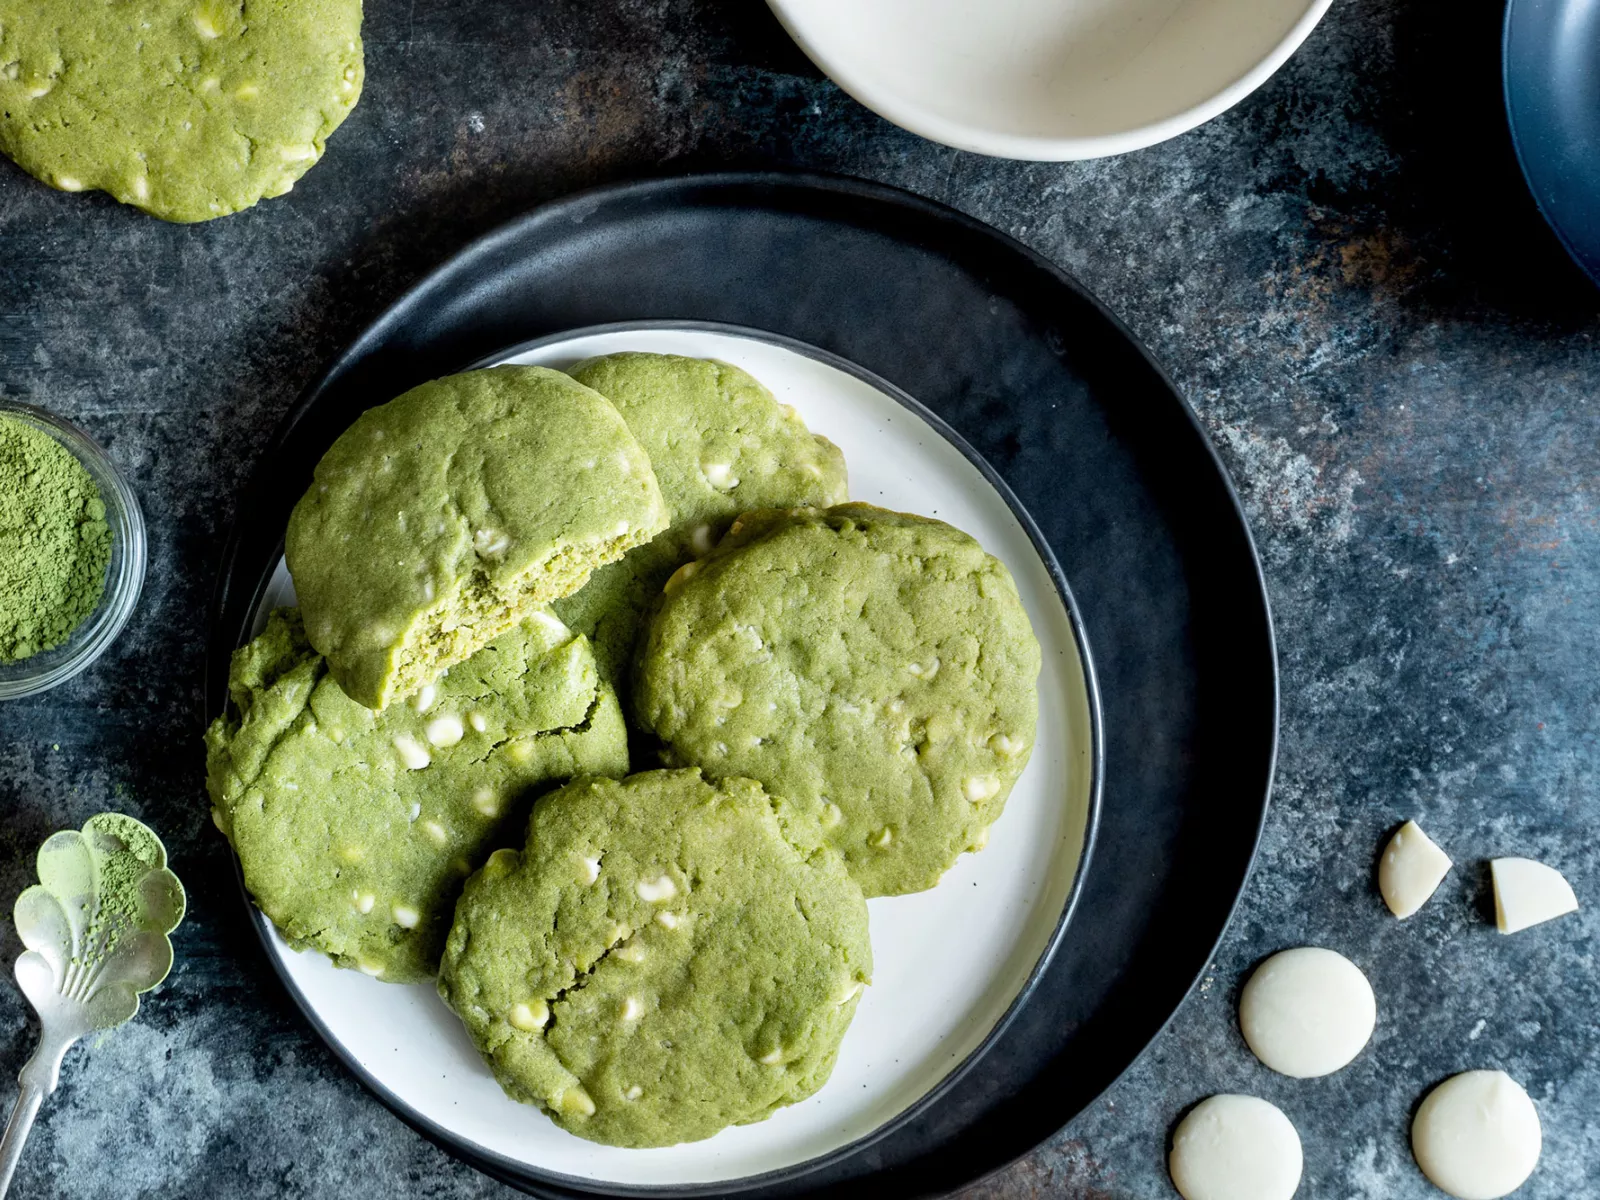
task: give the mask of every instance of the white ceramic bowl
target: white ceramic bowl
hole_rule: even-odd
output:
[[[807,55],[849,94],[890,121],[937,142],[990,155],[1026,160],[1073,160],[1124,153],[1174,137],[1222,113],[1263,83],[1302,44],[1332,0],[768,0],[770,6]]]

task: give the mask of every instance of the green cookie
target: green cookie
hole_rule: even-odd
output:
[[[589,360],[571,369],[572,376],[610,399],[649,455],[673,524],[647,545],[631,550],[622,561],[598,569],[583,590],[555,605],[556,612],[575,629],[591,636],[603,676],[624,683],[646,611],[676,567],[710,549],[736,515],[749,509],[834,504],[847,498],[845,462],[837,446],[809,432],[800,417],[745,371],[720,361],[647,353],[621,353]]]
[[[980,849],[1030,755],[1037,719],[1040,652],[1010,573],[969,535],[938,521],[853,503],[825,510],[769,511],[742,516],[712,554],[674,574],[642,647],[634,696],[638,720],[667,744],[672,761],[697,765],[713,776],[750,776],[790,802],[811,807],[868,896],[900,894],[930,888],[963,851]]]
[[[217,719],[207,732],[208,780],[214,818],[239,855],[247,885],[263,910],[296,947],[312,946],[338,963],[393,982],[415,982],[434,976],[462,882],[492,848],[513,839],[535,790],[578,774],[627,772],[626,735],[614,693],[598,679],[589,645],[547,614],[537,614],[422,691],[414,702],[375,713],[347,698],[305,640],[297,611],[278,610],[261,636],[234,654],[229,686],[239,715]]]
[[[578,590],[594,570],[665,529],[668,515],[647,456],[609,401],[562,373],[538,367],[499,367],[440,378],[362,414],[325,454],[289,522],[285,553],[313,647],[327,656],[332,674],[352,699],[375,709],[414,693],[450,665],[465,660],[531,611]]]
[[[508,1095],[545,1108],[560,1126],[590,1140],[627,1147],[662,1146],[709,1137],[729,1124],[754,1122],[813,1093],[826,1081],[872,966],[866,904],[838,857],[821,844],[819,831],[745,779],[709,784],[692,771],[652,771],[621,780],[577,780],[535,804],[525,851],[498,850],[465,888],[441,965],[439,992],[460,1016]]]
[[[363,80],[360,0],[119,0],[0,0],[0,149],[36,178],[64,191],[99,189],[165,220],[194,223],[229,214],[286,192],[321,156],[326,138],[341,124],[359,98]]]

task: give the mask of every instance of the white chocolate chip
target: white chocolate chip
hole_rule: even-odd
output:
[[[531,619],[555,637],[564,639],[570,635],[570,630],[567,625],[551,613],[541,610],[535,610],[531,615]]]
[[[593,1101],[581,1086],[574,1086],[563,1091],[558,1097],[556,1106],[563,1111],[583,1116],[592,1116],[596,1109]]]
[[[582,860],[584,867],[582,882],[586,885],[591,885],[599,879],[601,862],[599,857],[594,858],[586,858]]]
[[[208,77],[203,80],[199,86],[199,91],[204,92],[210,92],[218,90],[221,81],[215,77]]]
[[[621,537],[627,535],[630,531],[631,527],[629,522],[625,520],[621,520],[617,524],[614,531],[616,536]]]
[[[980,776],[966,779],[963,786],[964,794],[968,802],[979,803],[992,798],[999,792],[1001,785],[999,780],[992,776]]]
[[[939,658],[933,657],[926,664],[914,662],[908,664],[906,670],[913,676],[921,679],[930,680],[936,676],[941,665]]]
[[[428,723],[425,730],[428,741],[435,747],[444,748],[456,745],[462,740],[465,730],[462,722],[457,716],[447,714],[436,718]]]
[[[707,553],[713,548],[714,542],[712,534],[712,527],[708,524],[700,524],[693,531],[691,537],[691,548],[696,555],[703,555]]]
[[[820,818],[822,825],[826,828],[831,828],[837,825],[842,818],[842,810],[835,804],[829,801],[824,801],[825,806]]]
[[[280,158],[286,163],[295,163],[309,161],[315,161],[318,157],[318,152],[315,146],[310,144],[286,144],[279,147]]]
[[[375,904],[375,897],[372,892],[352,892],[352,902],[357,911],[364,915],[371,912]]]
[[[511,1008],[508,1020],[513,1027],[528,1032],[535,1032],[543,1028],[548,1020],[549,1012],[547,1004],[541,1000],[536,1000],[531,1003],[517,1003]]]
[[[259,96],[259,87],[253,83],[246,83],[237,88],[234,93],[237,99],[248,100],[253,99]]]
[[[211,19],[210,14],[202,12],[196,12],[193,17],[193,24],[200,37],[207,40],[217,39],[220,33]]]
[[[1559,872],[1549,866],[1527,858],[1511,857],[1494,859],[1490,863],[1494,894],[1497,928],[1503,933],[1513,933],[1578,910],[1579,904],[1571,886]]]
[[[1026,748],[1026,743],[1019,739],[1015,739],[1005,734],[1001,733],[994,735],[988,739],[988,745],[995,753],[1003,757],[1014,757]]]
[[[478,712],[472,712],[468,718],[468,723],[473,730],[481,733],[486,731],[488,722],[484,715]]]
[[[424,685],[409,701],[412,707],[420,713],[426,713],[435,702],[436,694],[436,686],[432,683]]]
[[[421,806],[420,802],[413,802],[410,806],[408,813],[408,821],[413,823],[421,816]]]
[[[644,1006],[636,997],[628,997],[625,1001],[622,1011],[622,1020],[631,1022],[637,1020],[644,1015]]]
[[[406,768],[410,770],[419,770],[430,766],[431,758],[429,752],[408,735],[398,735],[393,740],[393,744]]]
[[[1421,829],[1414,821],[1408,820],[1391,838],[1380,860],[1378,876],[1379,890],[1387,906],[1397,918],[1405,919],[1417,912],[1435,892],[1452,866],[1450,858]]]
[[[990,826],[985,826],[978,831],[973,840],[970,849],[974,852],[980,851],[986,847],[989,840],[990,832]]]
[[[50,93],[53,89],[53,82],[47,82],[29,88],[26,95],[30,98],[41,98]]]
[[[699,569],[698,562],[691,561],[678,568],[668,579],[663,587],[663,591],[670,594],[685,583],[695,575]]]
[[[75,192],[82,191],[84,187],[83,183],[78,178],[63,175],[56,177],[55,183],[59,190],[70,192]]]
[[[437,822],[431,820],[423,823],[423,829],[435,842],[442,846],[448,842],[448,835],[444,827]]]
[[[701,462],[701,471],[707,482],[713,487],[719,490],[726,491],[730,490],[738,485],[739,480],[733,476],[730,464],[723,462]]]
[[[778,1046],[759,1058],[759,1062],[765,1065],[777,1065],[783,1063],[784,1051],[782,1047]]]
[[[381,977],[384,973],[385,968],[382,965],[363,960],[357,963],[359,971],[371,977]]]
[[[863,990],[863,984],[859,981],[851,980],[842,993],[836,1000],[836,1004],[841,1006],[850,1002]]]
[[[680,923],[680,918],[675,914],[669,911],[663,911],[657,913],[655,918],[658,924],[665,928],[670,930],[678,927]]]
[[[1417,1109],[1411,1127],[1412,1152],[1421,1170],[1434,1185],[1453,1196],[1476,1198],[1504,1197],[1518,1190],[1534,1171],[1542,1150],[1542,1128],[1535,1106],[1523,1087],[1501,1070],[1471,1070],[1454,1076],[1435,1087]],[[1557,1185],[1556,1195],[1566,1190]]]
[[[474,807],[485,816],[494,817],[498,815],[500,810],[500,802],[494,791],[487,787],[481,787],[474,792],[473,799]]]
[[[893,842],[893,831],[891,827],[885,826],[873,838],[869,839],[871,844],[877,847],[882,848],[888,847]]]
[[[624,1099],[631,1101],[639,1099],[643,1094],[643,1089],[638,1085],[631,1085],[623,1094]]]
[[[670,876],[664,874],[653,880],[639,880],[636,884],[636,891],[640,898],[651,903],[660,903],[672,899],[677,893],[676,885]]]
[[[491,528],[475,530],[473,542],[475,551],[482,557],[496,557],[504,554],[510,544],[507,535]]]
[[[420,914],[413,908],[401,905],[392,907],[392,915],[395,923],[402,928],[411,929],[417,926],[420,920]]]
[[[630,942],[613,952],[615,957],[628,962],[637,963],[644,961],[646,954],[644,947],[636,942]]]

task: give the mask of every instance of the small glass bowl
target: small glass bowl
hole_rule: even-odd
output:
[[[123,629],[136,606],[143,585],[147,561],[147,537],[142,513],[135,493],[105,453],[82,429],[41,409],[0,398],[0,416],[14,418],[49,435],[75,455],[97,485],[106,511],[106,521],[112,533],[112,547],[104,591],[97,607],[63,644],[15,662],[0,662],[0,701],[39,694],[81,673],[109,647]]]

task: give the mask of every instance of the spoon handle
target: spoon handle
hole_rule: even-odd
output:
[[[0,1200],[5,1197],[22,1153],[23,1147],[46,1093],[43,1087],[30,1081],[24,1081],[0,1142]]]

